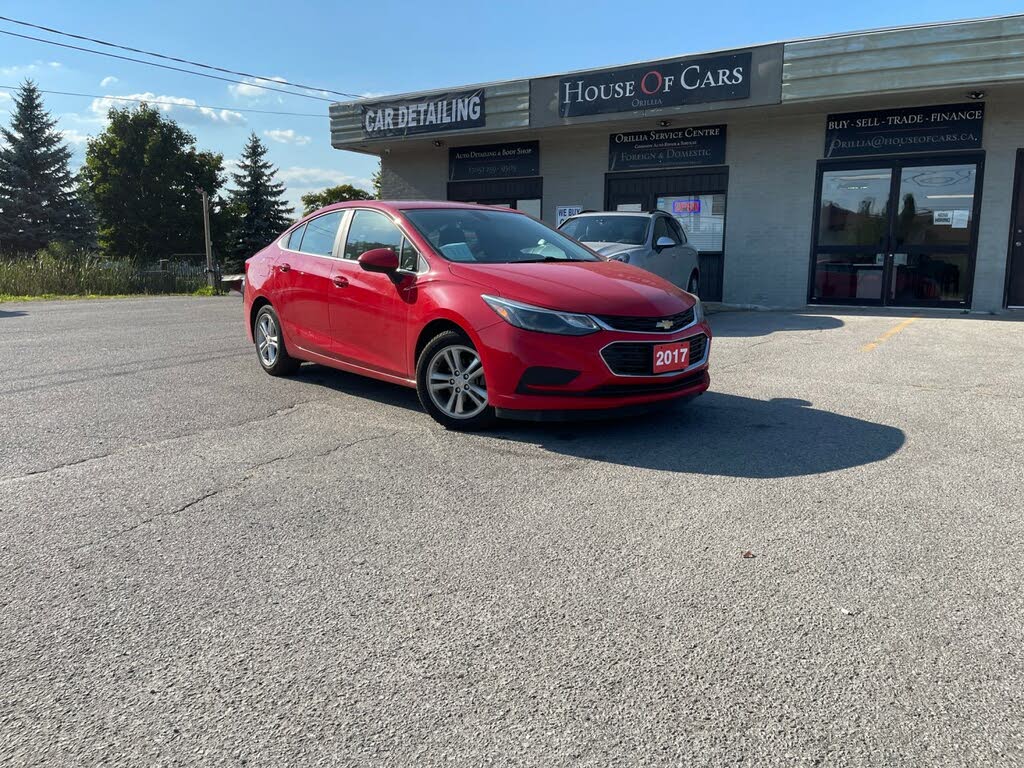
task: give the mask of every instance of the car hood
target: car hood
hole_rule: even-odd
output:
[[[643,245],[621,243],[617,242],[590,242],[582,241],[584,245],[604,256],[609,257],[623,253],[643,249]]]
[[[496,293],[502,297],[552,309],[594,314],[657,317],[683,312],[694,304],[694,299],[682,290],[651,273],[619,262],[551,262],[508,264],[450,264],[451,273],[459,278],[476,283],[485,292]]]

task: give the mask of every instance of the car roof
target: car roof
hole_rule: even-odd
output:
[[[669,215],[666,211],[657,211],[590,211],[582,212],[571,217],[572,218],[578,218],[596,216],[646,216],[650,217],[660,215]]]
[[[493,210],[526,215],[519,211],[499,206],[492,206],[450,201],[422,200],[374,200],[347,201],[326,206],[314,212],[308,216],[317,215],[328,211],[358,207],[374,209],[393,214],[406,210],[425,209],[448,209]]]

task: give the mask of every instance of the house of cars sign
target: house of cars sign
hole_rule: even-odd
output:
[[[486,126],[484,89],[480,88],[469,91],[440,93],[425,97],[385,102],[360,104],[363,132],[367,138],[387,137],[467,129]]]
[[[825,157],[830,158],[944,150],[976,149],[981,147],[985,103],[968,103],[894,109],[827,115]]]
[[[649,65],[565,76],[559,79],[559,116],[564,118],[613,112],[634,111],[701,103],[749,98],[750,94],[751,68],[751,52],[681,59]]]

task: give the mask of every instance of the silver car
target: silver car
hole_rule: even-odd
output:
[[[699,295],[699,273],[698,250],[688,243],[685,232],[677,220],[668,213],[658,211],[647,213],[621,212],[592,212],[582,213],[563,221],[559,230],[606,257],[645,269],[694,294]]]

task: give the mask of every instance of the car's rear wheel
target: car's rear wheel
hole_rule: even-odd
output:
[[[448,429],[469,431],[484,429],[495,421],[495,413],[488,400],[486,378],[481,358],[469,339],[459,332],[448,330],[439,334],[429,341],[421,353],[417,363],[417,391],[421,404],[433,418]]]
[[[268,303],[259,309],[255,320],[253,335],[261,367],[269,374],[275,376],[284,376],[294,373],[300,366],[301,362],[289,355],[285,344],[278,315]]]
[[[690,276],[687,287],[687,292],[688,292],[699,297],[699,273],[695,270]]]

